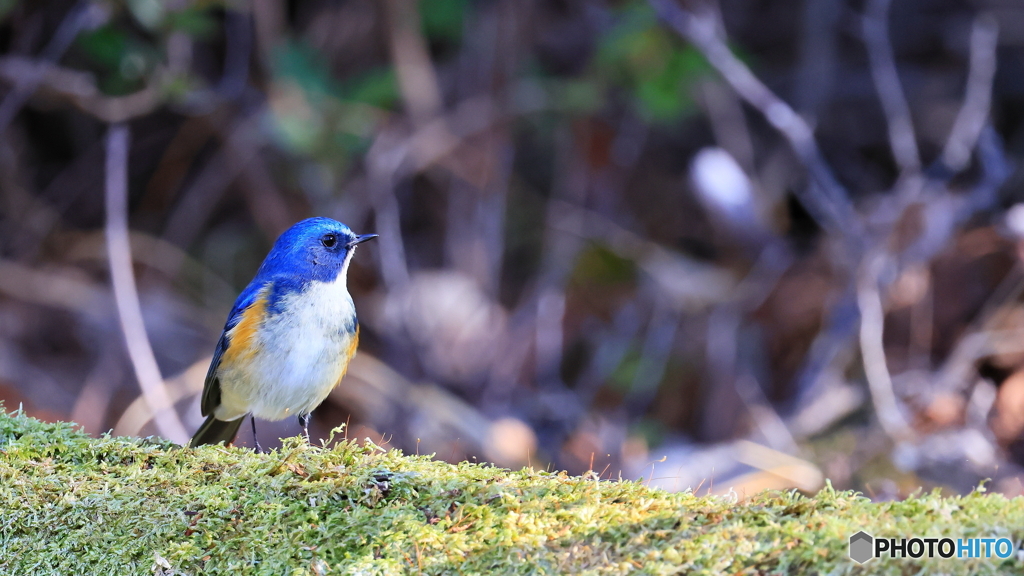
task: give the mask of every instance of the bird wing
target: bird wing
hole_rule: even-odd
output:
[[[270,282],[258,282],[253,280],[239,296],[230,312],[222,334],[218,342],[205,380],[201,403],[201,411],[203,416],[209,416],[221,403],[221,388],[218,374],[218,370],[225,355],[231,349],[232,341],[231,333],[240,323],[253,324],[253,329],[258,321],[254,312],[258,311],[262,313],[265,308]]]

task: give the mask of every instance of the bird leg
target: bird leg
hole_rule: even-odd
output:
[[[256,431],[255,420],[254,416],[250,415],[250,419],[255,447],[255,450],[258,454],[263,452],[258,440]]]
[[[309,435],[308,426],[310,418],[310,414],[308,412],[307,414],[299,415],[298,418],[299,422],[303,428],[303,434],[307,443],[307,444],[311,444]]]

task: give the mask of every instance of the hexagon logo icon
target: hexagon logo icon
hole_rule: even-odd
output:
[[[851,536],[849,540],[849,557],[857,563],[862,564],[866,562],[874,557],[873,550],[873,537],[862,530]]]

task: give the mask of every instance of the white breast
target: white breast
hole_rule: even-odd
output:
[[[334,282],[313,282],[304,290],[284,296],[256,333],[254,347],[257,351],[245,365],[220,373],[224,412],[239,413],[249,412],[262,419],[273,420],[309,413],[322,402],[344,374],[353,351],[355,308],[346,287],[344,270]]]

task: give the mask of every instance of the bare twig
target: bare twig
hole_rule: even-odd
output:
[[[289,223],[286,206],[282,201],[265,169],[256,162],[265,139],[260,127],[262,114],[256,112],[238,120],[221,132],[223,146],[201,171],[192,184],[183,194],[176,208],[169,218],[165,235],[168,240],[180,246],[188,246],[198,235],[229,186],[238,178],[243,177],[248,181],[247,198],[251,203],[255,219],[270,238],[276,237]]]
[[[1005,303],[1015,301],[1024,291],[1024,268],[1018,263],[1007,274],[992,292],[945,360],[942,366],[933,377],[935,391],[956,392],[961,391],[971,384],[970,375],[979,359],[994,352],[993,342],[1008,333],[1012,335],[1014,331],[1000,331],[995,329],[1005,318],[1010,310]]]
[[[395,128],[382,129],[367,154],[365,160],[369,190],[375,216],[377,232],[382,235],[378,242],[382,276],[390,291],[408,283],[409,274],[400,224],[400,207],[393,188],[407,176],[416,173],[444,160],[458,148],[468,137],[491,127],[499,119],[489,97],[469,98],[457,106],[451,113],[433,119],[408,135]],[[459,173],[457,165],[446,166],[455,173]],[[449,128],[456,129],[456,135]]]
[[[445,241],[446,255],[453,268],[460,270],[472,276],[488,293],[495,294],[499,287],[504,236],[505,209],[509,182],[512,170],[513,148],[507,141],[502,140],[493,155],[498,157],[495,177],[482,187],[477,187],[459,178],[454,178],[450,186],[448,213]]]
[[[433,66],[419,20],[419,13],[416,0],[390,0],[384,3],[387,8],[389,19],[389,39],[392,58],[394,63],[399,86],[408,112],[415,125],[421,126],[441,113],[442,101],[437,75]]]
[[[67,14],[40,55],[40,62],[51,63],[57,62],[70,46],[81,30],[94,26],[106,19],[105,10],[98,5],[84,0],[80,0]],[[40,70],[35,70],[34,73],[16,77],[13,90],[6,95],[0,105],[0,132],[4,132],[18,112],[45,79],[45,74]]]
[[[705,82],[701,86],[702,102],[706,109],[709,122],[717,143],[731,154],[748,175],[755,173],[755,155],[753,142],[743,112],[741,104],[732,91],[717,80]]]
[[[907,175],[919,172],[921,167],[921,161],[909,108],[899,78],[889,37],[888,19],[891,0],[871,0],[868,5],[866,14],[863,20],[863,28],[864,38],[871,66],[871,72],[888,125],[888,135],[893,154],[902,174]]]
[[[981,178],[969,195],[969,199],[964,208],[964,214],[958,215],[961,221],[965,220],[978,211],[988,210],[999,201],[999,190],[1003,184],[1012,173],[1012,168],[1009,161],[1001,138],[992,125],[988,122],[983,128],[978,138],[975,150],[981,170]]]
[[[544,224],[543,247],[537,291],[523,301],[525,307],[535,303],[537,314],[535,324],[535,368],[539,385],[548,387],[549,391],[563,386],[559,369],[563,360],[565,337],[563,324],[566,305],[566,285],[571,264],[583,248],[584,220],[579,212],[565,209],[549,199]],[[569,131],[563,130],[556,138],[555,166],[559,167],[553,179],[552,196],[573,204],[585,205],[591,174],[582,155],[577,149]]]
[[[122,329],[130,358],[143,395],[153,414],[159,432],[165,437],[177,443],[184,443],[189,437],[176,413],[164,385],[144,324],[141,307],[132,269],[127,217],[127,208],[129,131],[125,125],[113,125],[108,132],[106,146],[106,232],[113,290]]]
[[[109,310],[107,294],[96,285],[81,277],[80,270],[66,268],[47,270],[38,270],[7,259],[0,259],[0,293],[24,301],[70,311],[94,318],[102,316],[105,310]]]
[[[276,0],[252,0],[251,7],[254,23],[256,43],[264,68],[269,68],[274,50],[284,37],[287,18],[286,13],[287,7]]]
[[[176,403],[186,398],[193,398],[198,404],[198,397],[202,390],[206,373],[212,358],[211,356],[206,356],[199,359],[182,372],[175,376],[164,381],[163,385],[171,402]],[[139,396],[122,411],[113,428],[113,435],[120,436],[137,436],[147,424],[154,419],[154,415],[144,396]]]
[[[404,146],[393,145],[394,136],[385,129],[371,148],[366,158],[367,173],[369,192],[374,211],[376,231],[380,234],[379,244],[380,266],[381,275],[388,289],[392,291],[402,288],[409,283],[409,274],[400,222],[400,207],[394,188],[399,179],[406,155]]]
[[[812,129],[793,109],[770,90],[733,54],[720,34],[717,15],[708,9],[697,12],[686,11],[672,0],[649,0],[660,18],[675,31],[694,45],[740,96],[744,100],[763,114],[766,120],[784,136],[809,173],[813,184],[809,190],[797,190],[797,197],[811,216],[824,227],[840,236],[859,243],[862,226],[844,188],[836,179],[815,141]]]
[[[988,119],[991,100],[992,83],[996,69],[996,51],[998,36],[998,25],[991,14],[981,14],[974,20],[970,40],[970,68],[964,100],[942,154],[942,160],[946,167],[954,173],[964,169],[969,161],[973,149]]]
[[[825,478],[822,472],[814,463],[774,449],[746,440],[739,440],[734,444],[736,451],[736,460],[785,479],[802,490],[811,491],[819,490],[823,485]],[[742,484],[742,480],[736,479],[734,484]]]
[[[249,72],[249,64],[253,41],[253,19],[249,11],[242,12],[228,9],[225,13],[224,29],[225,33],[225,45],[224,74],[220,80],[217,89],[221,96],[227,99],[236,99],[241,95],[247,84]]]
[[[889,436],[895,439],[906,440],[913,437],[913,431],[901,413],[893,388],[892,378],[887,365],[883,341],[884,311],[879,286],[879,277],[886,262],[886,256],[879,253],[867,258],[859,275],[857,298],[860,310],[860,345],[865,374],[871,393],[872,401],[881,426]]]
[[[816,0],[803,3],[799,40],[800,60],[796,71],[794,93],[794,105],[803,117],[817,118],[832,93],[837,76],[839,17],[846,4],[843,0]]]
[[[66,68],[44,61],[17,56],[7,56],[0,59],[0,78],[13,83],[17,83],[26,77],[35,79],[30,95],[38,89],[45,89],[47,93],[65,99],[85,112],[107,122],[119,122],[150,113],[161,103],[158,90],[151,86],[125,96],[107,96],[102,94],[91,74]]]

